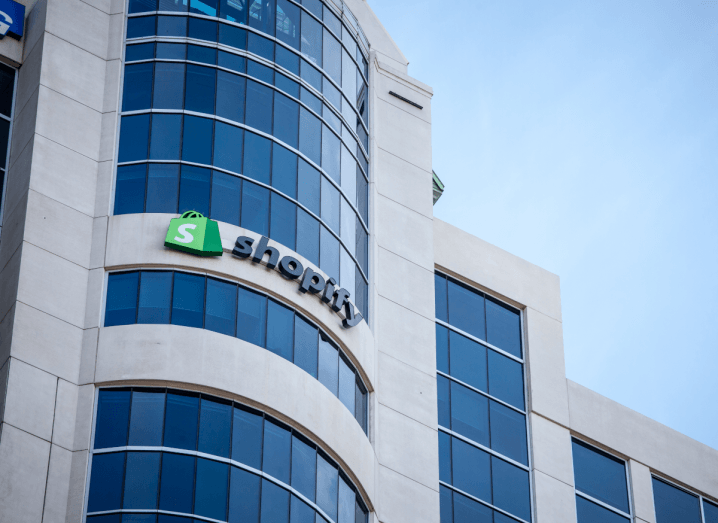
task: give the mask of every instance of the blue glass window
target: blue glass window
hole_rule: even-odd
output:
[[[232,421],[232,407],[230,402],[226,403],[202,398],[200,409],[200,423],[199,428],[198,451],[214,455],[228,458],[230,455],[230,436]]]
[[[449,323],[454,326],[480,339],[485,340],[484,296],[453,281],[449,280],[448,285]]]
[[[236,225],[240,225],[240,209],[242,180],[240,178],[217,171],[213,171],[212,178],[211,205],[210,207],[212,219]]]
[[[492,350],[488,350],[488,392],[493,396],[523,410],[524,406],[523,375],[523,368],[521,364]]]
[[[461,490],[479,498],[487,501],[491,500],[491,466],[489,454],[456,438],[452,438],[452,471],[453,485]]]
[[[512,459],[525,465],[528,465],[527,451],[526,427],[526,423],[524,415],[494,401],[490,401],[490,406],[491,448]]]
[[[699,501],[698,497],[653,477],[652,479],[654,503],[657,523],[701,523],[701,518]]]
[[[291,146],[297,149],[298,145],[299,125],[299,105],[300,104],[277,92],[274,99],[274,136]]]
[[[292,456],[291,479],[291,485],[310,500],[314,501],[315,497],[316,477],[316,449],[299,438],[295,434],[292,437]]]
[[[450,381],[445,377],[438,375],[437,378],[437,393],[438,415],[438,421],[439,425],[447,428],[451,428],[450,396]]]
[[[320,230],[320,268],[326,273],[335,277],[339,276],[339,242],[323,225]]]
[[[187,17],[169,16],[158,16],[157,29],[157,36],[182,37],[187,36]],[[168,2],[161,2],[162,3],[170,3]]]
[[[447,374],[449,373],[449,346],[448,342],[449,338],[449,330],[442,326],[437,324],[436,327],[436,339],[437,361],[437,368],[438,370]]]
[[[301,53],[305,58],[320,67],[322,66],[322,25],[306,13],[302,12],[301,17]]]
[[[453,495],[454,501],[453,505],[454,523],[492,523],[492,510],[485,506],[471,499],[454,491]]]
[[[287,484],[290,482],[290,465],[291,443],[291,434],[289,430],[275,422],[265,419],[264,426],[263,462],[262,467],[263,471],[275,478]]]
[[[232,451],[232,459],[250,466],[261,471],[262,455],[263,425],[263,419],[261,414],[248,410],[235,407],[234,412]]]
[[[245,121],[247,125],[266,133],[272,134],[272,111],[273,89],[265,85],[259,83],[252,80],[247,80],[247,96]]]
[[[125,76],[122,109],[124,111],[132,111],[145,109],[149,109],[151,105],[153,63],[143,63],[141,64],[129,65],[125,66]]]
[[[120,141],[118,159],[119,162],[126,162],[146,159],[148,155],[149,132],[150,114],[143,114],[132,116],[123,116],[121,120],[121,126]]]
[[[237,333],[237,337],[255,345],[265,347],[266,316],[267,312],[267,297],[245,289],[239,286],[238,293]]]
[[[332,519],[336,521],[337,516],[338,476],[338,469],[320,454],[317,454],[317,490],[316,501],[319,507]]]
[[[448,322],[448,309],[447,286],[446,278],[435,273],[435,304],[436,318],[443,321]]]
[[[145,211],[148,213],[176,213],[178,206],[179,182],[180,177],[179,174],[180,168],[179,164],[158,164],[154,163],[149,165]]]
[[[219,51],[218,58],[218,66],[223,67],[242,73],[246,71],[246,58],[233,54],[222,51]],[[244,99],[244,94],[241,98]]]
[[[340,356],[339,363],[339,378],[338,397],[347,408],[354,416],[355,413],[355,385],[356,379],[354,371],[345,360],[344,357]]]
[[[340,139],[323,124],[322,141],[322,167],[329,175],[333,179],[339,184],[341,181],[341,158]]]
[[[319,221],[300,208],[297,209],[297,246],[296,251],[308,260],[316,265],[319,265]]]
[[[265,236],[269,235],[269,190],[265,188],[244,180],[241,214],[241,226]],[[247,137],[251,134],[247,132]]]
[[[159,484],[160,452],[128,452],[126,458],[126,471],[124,484],[123,509],[157,509],[157,503]]]
[[[323,46],[323,69],[337,84],[341,85],[341,51],[342,47],[338,40],[325,29],[324,31]]]
[[[127,45],[125,53],[125,61],[128,62],[143,60],[150,60],[154,58],[155,48],[155,43],[147,43],[145,44]]]
[[[270,185],[270,169],[271,147],[271,141],[254,133],[246,132],[245,137],[244,174],[249,177],[267,185]]]
[[[204,168],[186,165],[182,165],[181,172],[179,200],[179,213],[183,213],[189,210],[197,211],[205,216],[209,216],[210,188],[211,171]]]
[[[282,74],[277,73],[275,76],[275,85],[280,89],[294,98],[299,99],[300,87],[298,83],[290,79]]]
[[[223,117],[240,123],[244,123],[244,104],[246,83],[245,78],[225,71],[219,70],[217,73],[217,87],[216,110],[217,116]]]
[[[214,147],[214,165],[237,173],[242,173],[243,130],[241,128],[229,125],[218,121],[215,126]]]
[[[186,44],[181,44],[158,42],[156,45],[156,58],[160,59],[177,60],[184,60],[186,57]],[[180,97],[180,106],[184,97]],[[182,86],[184,86],[184,78],[182,78]],[[182,71],[184,71],[184,67],[183,65]]]
[[[195,468],[195,457],[185,455],[164,453],[162,459],[161,485],[159,507],[162,510],[177,512],[192,513],[192,502],[194,486]]]
[[[247,17],[246,2],[237,2],[233,0],[220,0],[220,12],[219,17],[233,22],[242,23],[246,23]],[[220,42],[230,45],[235,45],[232,41],[226,42],[228,41],[222,42],[222,32],[232,27],[220,23]]]
[[[127,443],[131,392],[127,390],[105,389],[99,391],[98,402],[98,411],[95,430],[95,437],[94,448],[97,449],[118,447],[125,446]]]
[[[325,77],[323,80],[323,93],[326,99],[334,106],[339,112],[341,108],[341,94],[339,90]]]
[[[199,407],[199,399],[196,395],[190,394],[185,394],[167,393],[164,436],[163,446],[191,450],[196,450]]]
[[[299,24],[300,10],[298,7],[286,0],[277,0],[276,35],[279,40],[286,43],[295,49],[299,50],[300,40]]]
[[[300,109],[300,123],[299,146],[299,150],[318,166],[321,162],[321,121],[307,110],[303,106]]]
[[[285,148],[275,144],[273,148],[272,175],[272,186],[292,198],[297,198],[297,155]]]
[[[234,523],[257,522],[259,519],[260,505],[260,478],[256,475],[232,466],[231,475],[231,481],[229,497],[229,523]]]
[[[296,204],[281,196],[276,193],[272,192],[271,197],[271,219],[270,238],[278,242],[295,250],[296,228]]]
[[[188,37],[196,39],[217,42],[217,35],[218,23],[213,21],[193,17],[189,19],[189,28]],[[190,7],[190,12],[212,16],[217,16],[217,0],[191,0]]]
[[[518,312],[491,299],[486,299],[486,315],[487,337],[488,343],[500,348],[517,357],[522,357],[521,348],[520,321],[520,317]]]
[[[155,65],[155,73],[153,97],[153,107],[156,109],[183,109],[185,77],[185,64],[179,63],[173,63],[157,62]],[[184,55],[184,46],[177,46],[172,48],[179,51]],[[171,49],[160,46],[171,44],[159,44],[158,49],[159,54],[162,49]]]
[[[573,450],[574,470],[576,489],[616,508],[628,513],[629,507],[625,463],[577,440],[573,440],[572,445]]]
[[[482,345],[471,340],[451,330],[449,334],[450,344],[450,370],[452,376],[466,383],[483,391],[487,390],[487,362],[486,348]]]
[[[125,453],[111,453],[109,454],[99,454],[93,456],[91,474],[92,479],[89,492],[88,501],[88,512],[94,512],[121,509],[122,486],[124,474],[125,457]]]
[[[339,191],[326,178],[322,177],[321,182],[321,216],[323,221],[333,230],[339,234],[340,220],[340,198]]]
[[[322,336],[320,336],[318,358],[318,371],[319,381],[324,385],[336,396],[338,392],[338,350]]]
[[[105,326],[125,325],[135,323],[137,311],[139,272],[129,272],[127,273],[117,273],[109,275],[108,280],[107,300],[105,318]]]
[[[270,299],[268,304],[267,329],[267,349],[284,358],[290,361],[293,361],[293,342],[294,320],[294,312],[290,309],[279,304]]]
[[[155,34],[155,29],[156,17],[152,16],[147,17],[128,18],[127,29],[127,38],[139,38],[147,36],[151,36]]]
[[[154,114],[152,118],[152,126],[150,152],[150,159],[169,160],[178,160],[180,157],[180,144],[182,128],[182,115],[176,114]]]
[[[355,523],[355,500],[356,496],[350,485],[340,476],[339,480],[338,509],[338,517],[337,519],[338,523]]]
[[[584,498],[576,495],[577,513],[577,519],[578,523],[628,523],[629,519],[624,517]]]
[[[248,18],[249,26],[272,36],[274,36],[275,8],[275,0],[248,0],[249,7],[248,12]]]
[[[440,481],[448,483],[452,483],[452,456],[451,445],[452,437],[440,430],[438,434],[439,438],[439,467]]]
[[[442,485],[440,487],[440,523],[453,523],[453,500],[452,491],[446,487]]]
[[[198,328],[202,328],[203,323],[204,309],[205,278],[203,276],[181,273],[174,273],[174,284],[172,302],[172,324]]]
[[[489,411],[487,398],[457,383],[452,381],[450,386],[451,392],[451,426],[452,430],[464,436],[485,446],[489,446]]]
[[[186,74],[187,80],[186,84],[185,105],[185,110],[214,114],[216,70],[212,68],[188,64]]]
[[[320,181],[321,177],[320,172],[305,161],[300,158],[298,165],[298,200],[317,216],[321,214],[320,191]]]
[[[711,504],[704,500],[703,503],[703,507],[705,523],[718,523],[718,506]]]
[[[288,523],[289,519],[289,492],[273,483],[263,478],[262,483],[261,519],[259,523]]]
[[[205,328],[213,331],[232,336],[235,334],[236,318],[237,285],[209,278],[207,280],[207,291],[205,311]]]
[[[301,88],[301,100],[311,109],[318,114],[321,114],[323,105],[321,100],[317,97],[311,92],[303,86]]]
[[[201,458],[197,458],[197,466],[195,490],[194,513],[202,516],[225,521],[227,512],[229,468],[227,464],[217,462]]]
[[[270,84],[270,85],[274,83],[274,70],[271,68],[252,60],[248,60],[247,65],[247,73],[251,76],[266,83]]]
[[[213,136],[212,138],[213,125],[214,121],[209,119],[185,115],[184,122],[182,152],[182,159],[189,162],[211,165]]]
[[[275,53],[275,63],[293,73],[299,77],[299,57],[295,54],[281,46],[276,46]]]
[[[133,446],[162,446],[162,441],[163,425],[165,398],[164,392],[134,390],[132,397],[131,418],[128,445]]]
[[[217,50],[214,48],[189,44],[187,50],[187,60],[190,61],[204,63],[211,65],[215,65],[217,61]],[[193,24],[190,22],[190,29]],[[191,21],[196,20],[192,17]]]
[[[505,510],[510,513],[518,516],[527,521],[531,521],[529,482],[529,473],[507,462],[492,456],[491,462],[493,493],[493,504],[497,507]]]
[[[314,509],[295,496],[291,496],[290,519],[290,523],[314,523],[316,522]]]
[[[318,329],[299,316],[295,314],[294,363],[314,377],[316,378],[317,374],[318,354]]]

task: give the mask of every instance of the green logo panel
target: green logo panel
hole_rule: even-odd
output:
[[[196,211],[187,211],[179,218],[171,219],[164,245],[170,248],[202,256],[222,256],[222,248],[218,225],[216,221],[212,221]]]

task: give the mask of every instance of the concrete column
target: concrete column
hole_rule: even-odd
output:
[[[634,514],[638,521],[648,523],[656,523],[656,519],[652,485],[652,476],[649,468],[642,464],[630,458],[629,463],[629,469],[634,510]]]

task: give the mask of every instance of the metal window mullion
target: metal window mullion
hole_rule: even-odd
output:
[[[501,354],[519,363],[524,364],[524,360],[513,355],[497,347],[492,345],[487,342],[456,327],[440,319],[436,318],[435,322],[465,337]]]
[[[592,502],[604,508],[631,520],[632,519],[632,515],[614,507],[611,505],[580,491],[581,490],[575,489],[576,495]]]
[[[465,387],[481,395],[505,406],[525,416],[527,415],[527,412],[516,407],[508,403],[493,396],[488,393],[466,383],[458,379],[453,376],[442,371],[436,370],[437,374],[444,377]]]
[[[526,465],[506,456],[491,448],[486,446],[443,426],[439,426],[439,430],[474,447],[484,451],[494,456],[520,468],[530,473],[530,468]]]
[[[514,519],[523,523],[529,523],[529,522],[520,517],[510,513],[505,510],[498,507],[489,502],[483,500],[471,494],[443,481],[439,481],[440,485],[444,486],[452,490],[495,511]]]

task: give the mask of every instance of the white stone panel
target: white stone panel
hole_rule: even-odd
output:
[[[382,226],[377,227],[376,234],[379,246],[430,271],[434,270],[433,241],[433,231],[432,220],[397,203],[387,198],[377,195],[375,202],[378,223]]]
[[[47,31],[68,42],[103,59],[106,58],[108,46],[109,22],[109,15],[85,2],[78,0],[48,0],[46,27]]]
[[[378,466],[378,493],[379,497],[378,518],[383,523],[435,523],[439,521],[439,501],[438,480],[434,489],[424,486],[386,467]]]
[[[436,377],[425,373],[380,351],[378,355],[378,377],[377,388],[379,396],[379,403],[388,407],[432,429],[437,431],[437,398]],[[430,453],[434,453],[435,449],[431,449]]]
[[[53,418],[57,385],[57,378],[17,359],[11,357],[4,417],[4,422],[35,436],[50,441],[52,436]]]
[[[70,485],[69,481],[71,472],[73,453],[66,449],[56,445],[51,445],[49,464],[42,523],[65,523],[66,519],[68,496]]]
[[[431,125],[424,121],[380,99],[376,101],[374,128],[375,138],[379,148],[395,155],[424,170],[428,171],[432,170],[431,130]]]
[[[634,512],[635,516],[648,523],[656,523],[656,518],[654,501],[652,483],[652,478],[650,469],[644,465],[634,460],[629,460],[629,465]]]
[[[379,295],[430,319],[434,319],[434,277],[433,272],[419,266],[381,247],[378,250],[378,264],[375,276],[377,283],[377,291]]]
[[[576,511],[576,503],[573,487],[542,473],[542,472],[535,470],[533,474],[534,480],[535,507],[536,519],[537,523],[575,523],[577,518]]]
[[[530,416],[531,426],[533,467],[547,475],[559,480],[569,485],[573,485],[574,481],[571,436],[569,430],[532,412]]]
[[[423,170],[408,162],[382,149],[378,149],[374,161],[374,168],[377,190],[379,194],[427,217],[433,219],[433,207],[432,176],[431,172]]]

